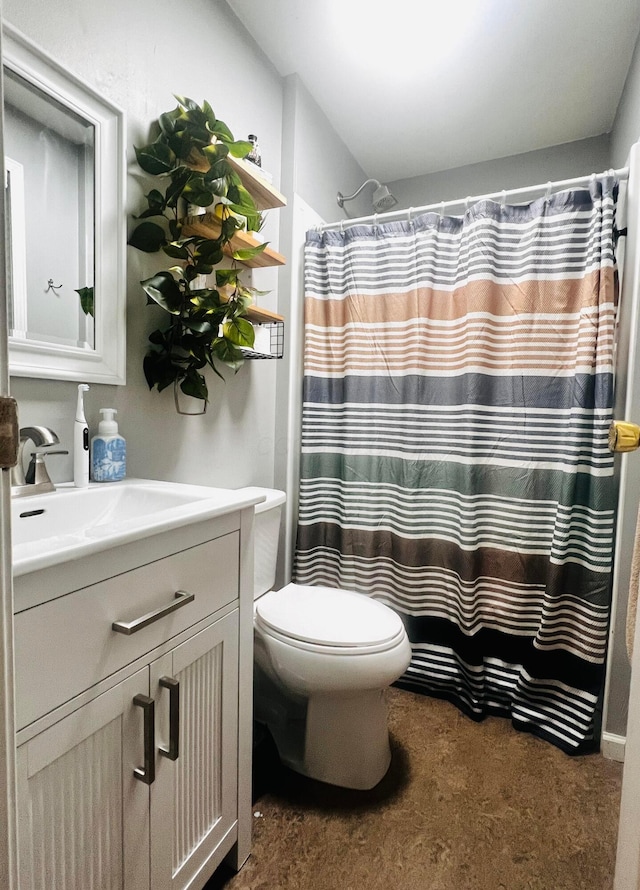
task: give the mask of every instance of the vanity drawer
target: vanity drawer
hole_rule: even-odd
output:
[[[239,597],[239,532],[233,533],[159,560],[17,614],[14,619],[15,639],[15,673],[17,728],[22,728]],[[112,630],[113,622],[129,624],[140,617],[156,612],[177,601],[175,595],[178,590],[193,594],[194,598],[129,635]]]

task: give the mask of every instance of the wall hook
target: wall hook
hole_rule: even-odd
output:
[[[59,290],[64,285],[54,285],[53,283],[53,279],[49,278],[47,283],[48,285],[45,291],[45,293],[49,292],[51,290],[55,292],[57,295],[57,290]]]

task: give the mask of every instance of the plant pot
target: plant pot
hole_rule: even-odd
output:
[[[188,416],[196,416],[205,414],[207,409],[208,402],[186,394],[182,391],[177,380],[174,384],[174,401],[177,414]]]

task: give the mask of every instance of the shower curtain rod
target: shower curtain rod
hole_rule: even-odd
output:
[[[410,220],[413,216],[436,210],[443,212],[445,208],[449,208],[460,205],[465,205],[465,209],[472,203],[484,200],[499,199],[503,201],[518,195],[523,196],[538,192],[546,192],[584,185],[593,179],[599,179],[606,176],[613,176],[621,180],[628,180],[629,168],[623,167],[616,170],[612,169],[575,178],[560,181],[543,183],[531,186],[508,190],[504,190],[488,194],[463,198],[454,200],[437,202],[429,205],[377,214],[327,223],[317,227],[316,231],[322,232],[331,229],[361,224],[383,222],[398,220],[404,217]]]

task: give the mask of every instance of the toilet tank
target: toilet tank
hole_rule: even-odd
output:
[[[254,599],[273,588],[275,581],[280,522],[282,507],[286,500],[285,492],[278,490],[256,487],[251,489],[252,493],[264,495],[266,500],[255,505],[254,542]]]

